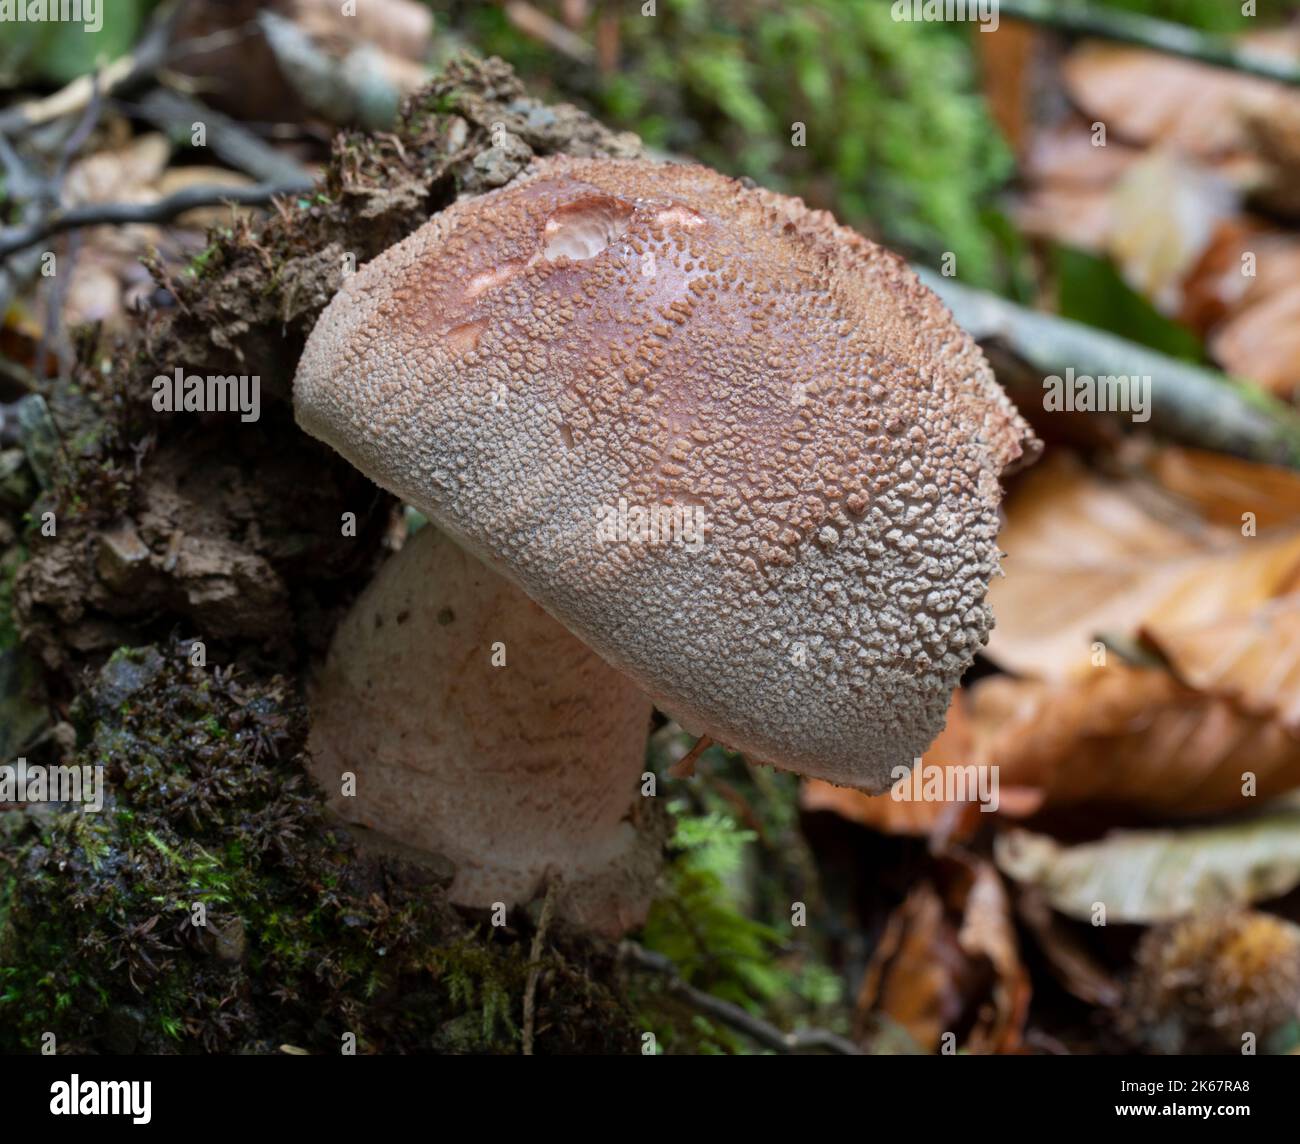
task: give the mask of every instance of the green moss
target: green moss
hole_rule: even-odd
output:
[[[715,810],[694,817],[683,802],[671,806],[678,819],[673,844],[678,853],[669,870],[670,890],[654,906],[644,930],[644,945],[670,958],[685,981],[756,1012],[791,985],[777,964],[781,933],[746,916],[730,886],[756,834],[738,828],[732,817]],[[733,1033],[691,1013],[677,1011],[651,980],[641,996],[643,1023],[669,1052],[741,1052],[746,1044]]]
[[[814,205],[831,209],[839,220],[933,265],[947,252],[955,253],[963,282],[982,285],[1006,284],[1024,253],[996,222],[998,193],[1014,169],[1013,157],[993,124],[979,90],[968,26],[955,22],[896,22],[883,0],[806,0],[798,4],[713,4],[695,0],[661,0],[653,20],[628,5],[619,22],[620,67],[609,76],[593,77],[586,69],[556,70],[551,54],[534,46],[492,5],[467,8],[463,17],[475,43],[510,60],[536,91],[551,85],[592,104],[608,125],[634,130],[653,146],[688,155],[729,174],[750,176],[765,187],[802,196]]]
[[[666,956],[686,984],[732,1003],[779,1027],[818,1026],[843,1034],[849,1033],[841,976],[829,966],[816,930],[803,919],[824,913],[820,889],[800,832],[798,777],[747,765],[741,756],[714,745],[698,760],[700,782],[674,785],[669,809],[676,819],[664,892],[654,904],[639,940],[647,949]],[[673,1054],[755,1053],[755,1043],[700,1013],[665,986],[663,976],[641,972],[630,977],[628,990],[643,1029],[654,1034],[656,1050]],[[651,737],[646,766],[662,776],[693,740],[670,725]],[[804,916],[796,922],[792,906],[801,902]],[[737,820],[738,808],[743,808],[745,826]]]
[[[463,940],[439,952],[434,959],[441,972],[451,998],[465,1016],[476,1018],[476,1027],[461,1022],[456,1031],[456,1038],[467,1048],[476,1042],[479,1047],[489,1046],[499,1039],[510,1044],[519,1034],[511,1013],[510,997],[526,985],[527,967],[518,956],[505,960],[493,955],[490,949],[479,943]],[[474,1037],[466,1036],[471,1028],[475,1028]]]
[[[425,126],[439,117],[455,113],[457,109],[458,100],[455,92],[432,90],[426,90],[414,96],[403,113],[405,129],[408,134],[415,135]]]
[[[279,679],[243,684],[228,672],[199,670],[152,647],[117,652],[71,711],[80,735],[76,763],[103,766],[109,789],[103,813],[8,813],[1,822],[7,855],[0,895],[0,1052],[31,1052],[44,1032],[54,1032],[61,1052],[276,1052],[282,1044],[320,1053],[340,1051],[344,1034],[354,1034],[358,1052],[516,1052],[528,966],[521,934],[474,926],[446,903],[439,876],[422,867],[364,854],[328,818],[303,769],[304,712]],[[551,1011],[537,1051],[628,1051],[634,1040],[630,1012],[608,987],[595,985],[589,960],[600,952],[580,942],[550,955],[548,985],[539,1002]]]
[[[202,278],[204,274],[212,268],[213,264],[220,261],[219,254],[223,245],[219,242],[213,242],[193,257],[188,265],[184,268],[184,273],[196,279]]]

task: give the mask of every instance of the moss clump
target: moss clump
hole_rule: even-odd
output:
[[[783,871],[761,871],[763,848],[758,830],[742,829],[726,808],[728,800],[702,786],[691,797],[674,801],[669,808],[676,817],[672,860],[666,872],[667,891],[655,902],[642,934],[642,944],[669,959],[684,982],[785,1028],[812,1023],[846,1034],[839,979],[782,916],[791,901],[807,893],[791,884]],[[647,1031],[654,1033],[657,1051],[673,1054],[739,1054],[757,1051],[748,1039],[691,1008],[657,975],[639,974],[627,990]],[[793,817],[796,786],[766,777],[761,780],[768,791],[764,821],[757,822],[770,845],[778,836],[777,825]],[[710,767],[731,770],[738,781],[727,788],[735,798],[747,772],[736,755],[716,750]],[[651,743],[652,759],[663,744],[658,738]]]
[[[517,1051],[523,991],[528,972],[526,918],[519,928],[478,926],[448,905],[443,891],[447,874],[434,867],[367,852],[329,819],[303,768],[304,711],[278,679],[244,684],[230,672],[194,668],[180,655],[149,647],[115,654],[73,707],[79,746],[70,763],[103,767],[107,791],[102,812],[21,810],[0,814],[0,1052],[32,1052],[53,1032],[59,1052],[276,1052],[286,1045],[311,1052],[340,1052],[352,1033],[357,1052]],[[595,980],[609,978],[600,951],[564,937],[547,954],[538,1011],[536,1052],[629,1052],[636,1038],[623,1003]]]
[[[0,650],[13,647],[17,642],[17,631],[13,617],[13,599],[14,579],[27,554],[25,548],[20,544],[15,544],[0,555]]]

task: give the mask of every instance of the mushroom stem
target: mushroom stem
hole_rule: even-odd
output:
[[[652,895],[662,849],[638,795],[652,704],[639,690],[514,586],[430,526],[418,532],[381,570],[337,630],[324,668],[313,690],[312,769],[340,817],[411,846],[443,855],[457,866],[449,894],[455,903],[478,907],[528,902],[549,875],[562,880],[561,914],[588,928],[617,935],[642,922]],[[344,779],[355,774],[354,794]]]

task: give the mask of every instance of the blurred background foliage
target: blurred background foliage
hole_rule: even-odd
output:
[[[891,19],[889,0],[656,0],[654,17],[642,15],[643,0],[616,0],[597,7],[617,20],[617,68],[609,70],[558,59],[554,50],[512,24],[503,5],[475,0],[429,0],[437,22],[436,64],[466,48],[508,59],[536,93],[589,105],[606,123],[636,132],[661,151],[694,157],[717,168],[800,197],[911,257],[936,266],[946,252],[955,255],[963,281],[1027,299],[1031,287],[1023,243],[998,202],[998,193],[1013,175],[1014,160],[991,121],[978,82],[968,26],[960,23],[899,23]],[[104,31],[89,38],[74,24],[7,25],[0,46],[0,84],[38,82],[61,83],[130,48],[155,0],[114,0],[103,6]],[[1253,21],[1224,0],[1112,0],[1106,6],[1174,20],[1212,32],[1233,32],[1268,21],[1268,0]],[[804,124],[804,146],[791,146],[795,124]]]
[[[1209,32],[1229,34],[1245,31],[1258,22],[1242,12],[1242,2],[1225,2],[1221,0],[1106,0],[1105,8],[1129,11],[1138,14],[1191,26]],[[1257,17],[1266,20],[1277,14],[1276,0],[1258,0],[1256,7]],[[1095,8],[1103,6],[1093,3],[1081,3],[1076,0],[1062,0],[1061,8]]]
[[[498,7],[453,4],[442,15],[484,50],[509,58],[532,86],[560,86],[565,95],[589,101],[608,123],[636,131],[656,148],[693,157],[729,173],[748,176],[765,186],[797,195],[890,244],[936,262],[948,250],[983,285],[1003,279],[1011,232],[990,200],[1012,171],[1012,157],[998,141],[975,85],[965,29],[956,25],[896,24],[890,17],[889,4],[841,0],[809,0],[805,3],[710,3],[703,0],[660,0],[655,18],[640,17],[638,4],[620,22],[620,68],[613,75],[554,68],[553,54],[523,39]],[[791,146],[795,124],[804,124],[804,146]]]
[[[87,35],[82,24],[52,21],[32,22],[6,22],[0,29],[0,87],[15,87],[35,82],[65,83],[128,51],[137,40],[143,19],[155,5],[154,0],[100,0],[102,27],[97,34]]]
[[[998,203],[998,193],[1013,175],[1015,162],[988,115],[970,45],[971,27],[960,23],[898,23],[891,18],[889,0],[726,0],[658,0],[654,19],[640,15],[641,3],[617,4],[620,51],[618,71],[556,66],[554,51],[520,33],[497,4],[432,3],[442,29],[451,29],[467,43],[510,60],[534,91],[553,90],[591,106],[609,124],[635,131],[656,148],[697,158],[711,166],[802,198],[913,258],[935,266],[948,251],[955,255],[963,281],[1027,299],[1030,289],[1023,242]],[[1238,31],[1253,24],[1235,5],[1216,0],[1124,0],[1106,6],[1174,20],[1212,32]],[[795,123],[805,124],[805,146],[790,146]]]

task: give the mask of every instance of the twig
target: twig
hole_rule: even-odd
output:
[[[595,50],[580,36],[525,0],[509,0],[504,7],[507,18],[520,32],[544,43],[561,54],[585,66],[591,65],[595,58]]]
[[[978,341],[1005,348],[1040,380],[1072,367],[1077,375],[1150,377],[1150,419],[1143,427],[1170,440],[1258,461],[1300,468],[1300,414],[1264,392],[1231,380],[1225,375],[1174,358],[1081,323],[1025,309],[1001,297],[958,284],[923,267],[914,267],[924,283],[937,293],[952,311],[955,318]],[[1027,402],[1035,399],[1034,393],[1012,394]],[[1035,396],[1041,403],[1043,390]]]
[[[65,178],[77,153],[90,137],[100,122],[103,108],[103,79],[101,73],[97,72],[89,76],[91,87],[89,97],[80,119],[61,147],[52,181],[52,195],[56,200],[61,195]]]
[[[1000,0],[1000,16],[1038,24],[1074,34],[1105,38],[1291,85],[1300,85],[1300,69],[1285,59],[1276,59],[1239,47],[1224,39],[1213,37],[1188,27],[1119,10],[1062,6],[1059,0]]]
[[[310,178],[306,169],[292,157],[269,145],[241,124],[194,99],[180,93],[159,88],[150,92],[139,101],[139,108],[143,115],[157,126],[168,131],[182,129],[188,137],[194,123],[201,122],[205,125],[207,136],[206,142],[212,153],[229,165],[261,182],[276,183],[286,180]]]
[[[92,100],[93,82],[90,76],[81,76],[56,93],[43,99],[29,102],[0,112],[0,133],[17,134],[82,110]],[[137,71],[139,62],[136,56],[128,55],[111,62],[98,74],[108,93],[120,90]]]
[[[0,163],[4,167],[6,178],[5,198],[17,206],[21,225],[36,225],[44,216],[46,207],[53,199],[49,180],[31,169],[4,135],[0,132]],[[0,313],[7,312],[11,302],[22,286],[35,272],[40,259],[40,252],[33,250],[23,256],[0,262]]]
[[[8,228],[0,232],[0,258],[5,258],[52,235],[78,228],[101,225],[122,225],[168,222],[189,210],[228,203],[249,206],[263,206],[276,196],[304,194],[314,189],[314,181],[307,177],[277,183],[243,187],[194,186],[152,203],[142,204],[113,203],[85,205],[55,212],[37,224]]]
[[[551,872],[547,877],[546,891],[538,923],[530,948],[530,967],[523,999],[522,1054],[528,1056],[533,1055],[534,1039],[536,992],[541,972],[541,958],[545,940],[552,918],[561,878]]]
[[[703,752],[713,745],[713,740],[707,734],[701,736],[687,754],[669,768],[669,774],[675,778],[687,778],[695,776],[696,762]]]
[[[62,329],[64,310],[78,256],[81,250],[81,232],[74,232],[69,237],[66,247],[61,256],[63,261],[61,271],[51,282],[48,299],[46,321],[34,357],[34,372],[39,376],[45,376],[48,358],[52,355],[57,372],[62,372],[65,358],[64,350],[68,348]]]
[[[233,46],[237,46],[244,40],[261,36],[255,17],[237,25],[218,29],[205,35],[188,38],[175,44],[169,54],[167,64],[173,64],[180,59],[217,52]],[[159,66],[156,74],[169,83],[176,82],[183,78],[166,66]],[[194,82],[188,75],[183,80]]]
[[[860,1047],[848,1039],[828,1030],[810,1028],[787,1033],[748,1012],[739,1006],[694,988],[682,980],[676,968],[668,958],[629,941],[623,941],[619,946],[620,957],[643,969],[663,975],[669,992],[685,1001],[693,1007],[741,1033],[762,1046],[784,1054],[790,1054],[820,1050],[835,1054],[850,1055],[865,1055]]]
[[[47,181],[32,173],[4,134],[0,132],[0,165],[4,166],[7,183],[6,196],[10,201],[19,202],[29,201],[43,192]]]
[[[68,172],[76,155],[93,134],[100,121],[104,102],[101,89],[102,77],[98,72],[91,76],[91,94],[81,117],[60,148],[53,174],[45,184],[38,200],[39,210],[35,216],[38,227],[53,214],[62,195]],[[63,255],[63,272],[55,278],[51,286],[45,326],[35,356],[35,372],[40,376],[45,373],[47,354],[52,352],[59,372],[63,367],[63,342],[61,331],[64,307],[81,245],[80,234],[74,232],[70,237]]]

